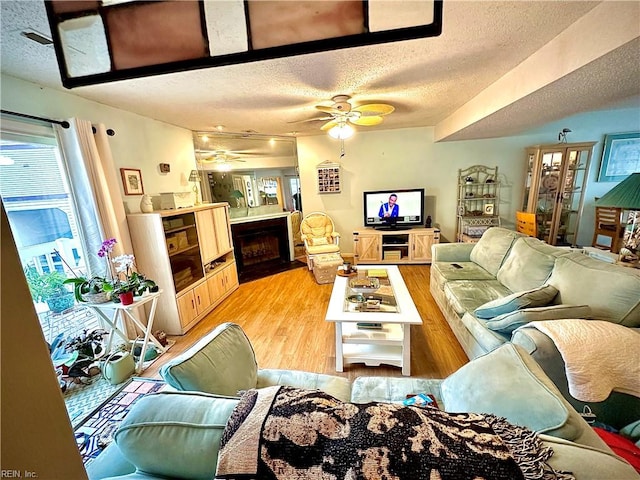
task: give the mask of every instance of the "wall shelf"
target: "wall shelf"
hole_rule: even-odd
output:
[[[481,165],[476,165],[468,168],[459,170],[458,179],[457,212],[456,242],[475,243],[489,227],[502,225],[499,214],[500,198],[500,184],[498,180],[498,167],[489,167]]]

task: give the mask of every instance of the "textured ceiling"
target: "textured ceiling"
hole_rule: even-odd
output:
[[[601,2],[563,1],[444,1],[443,34],[439,37],[342,50],[116,82],[73,89],[72,94],[192,130],[210,130],[221,124],[230,132],[253,131],[266,134],[318,134],[322,122],[300,122],[320,115],[314,106],[321,102],[328,104],[336,94],[350,94],[354,105],[376,102],[393,104],[396,109],[380,126],[356,128],[387,129],[437,125],[524,61],[597,6]],[[529,95],[458,129],[448,139],[486,138],[516,134],[575,113],[598,109],[639,106],[640,85],[639,44],[636,40],[548,84]],[[62,90],[53,47],[40,45],[20,35],[20,31],[29,29],[50,35],[43,3],[37,0],[1,1],[1,73]]]

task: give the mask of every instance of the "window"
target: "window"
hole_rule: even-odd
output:
[[[71,287],[65,286],[61,289],[69,291],[71,297],[63,302],[48,302],[46,289],[34,288],[40,278],[52,282],[51,272],[58,272],[67,277],[86,274],[80,229],[64,163],[59,152],[54,132],[51,127],[3,120],[0,135],[0,192],[23,268],[26,272],[37,312],[47,340],[51,340],[56,334],[63,333],[61,325],[65,325],[65,336],[75,335],[83,328],[91,328],[85,323],[86,317],[78,326],[64,320],[64,311],[75,309]]]

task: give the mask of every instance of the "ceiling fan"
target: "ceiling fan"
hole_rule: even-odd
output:
[[[365,104],[353,107],[349,101],[351,97],[348,95],[337,95],[332,98],[333,104],[329,106],[323,105],[316,105],[316,109],[329,115],[310,119],[304,121],[324,121],[328,120],[321,128],[321,130],[331,132],[334,127],[344,127],[349,123],[361,126],[372,126],[377,125],[383,122],[383,116],[390,114],[396,109],[392,106],[387,104],[377,103]]]
[[[247,160],[242,160],[237,156],[225,151],[209,151],[197,150],[196,152],[198,163],[213,164],[214,168],[219,169],[230,169],[231,163],[234,162],[239,162],[243,163]]]

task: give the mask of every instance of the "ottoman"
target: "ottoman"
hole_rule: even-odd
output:
[[[327,254],[323,254],[314,256],[313,265],[313,273],[318,284],[326,284],[334,282],[338,267],[344,263],[342,258],[339,253],[331,253]]]

